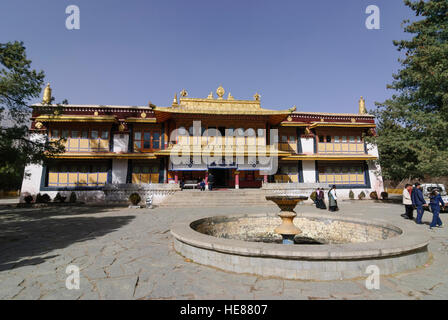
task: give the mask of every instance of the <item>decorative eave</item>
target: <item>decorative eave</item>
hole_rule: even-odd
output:
[[[90,116],[70,115],[41,115],[35,118],[36,123],[37,122],[98,122],[115,123],[119,122],[115,116],[100,115],[102,116]]]
[[[91,152],[87,153],[64,153],[51,156],[51,158],[62,159],[157,159],[154,153],[116,153],[112,152],[96,153]]]
[[[157,123],[157,118],[139,118],[132,117],[124,119],[125,122],[132,123]]]
[[[177,151],[179,155],[187,155],[194,156],[192,155],[203,156],[227,155],[238,156],[271,156],[286,157],[292,154],[289,152],[277,150],[272,150],[266,145],[266,151],[262,150],[248,150],[251,148],[245,148],[242,150],[238,148],[234,148],[230,153],[225,147],[220,150],[214,149],[209,149],[204,147],[200,150],[195,150],[195,148],[191,148],[187,152],[183,152],[182,147]],[[156,151],[154,155],[161,156],[171,156],[173,151],[172,147],[164,150]]]
[[[283,158],[280,160],[291,160],[295,161],[300,160],[307,160],[340,161],[347,161],[354,160],[352,161],[371,160],[376,160],[377,158],[376,156],[364,154],[356,155],[332,155],[318,154],[314,154],[306,155],[303,154],[299,155],[291,155]]]
[[[312,124],[311,123],[310,128],[323,127],[343,127],[362,128],[374,128],[377,126],[373,123],[358,123],[350,122],[352,123],[336,122],[316,122]]]

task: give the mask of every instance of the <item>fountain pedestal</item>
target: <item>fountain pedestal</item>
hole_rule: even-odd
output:
[[[309,198],[305,196],[266,196],[266,199],[272,201],[277,204],[281,211],[278,215],[282,220],[282,224],[276,228],[275,228],[274,232],[278,234],[282,235],[282,244],[294,244],[294,238],[297,234],[301,234],[302,232],[299,228],[294,225],[293,220],[297,215],[294,211],[294,209],[298,203],[304,201]]]

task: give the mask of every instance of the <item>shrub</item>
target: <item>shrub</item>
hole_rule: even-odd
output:
[[[62,203],[65,202],[66,198],[66,197],[63,196],[58,192],[54,199],[53,200],[54,202],[58,202]]]
[[[51,201],[51,199],[49,195],[48,194],[44,194],[42,195],[39,193],[36,197],[36,203],[47,203]]]
[[[381,198],[384,199],[388,199],[388,193],[386,192],[381,192]]]
[[[312,202],[316,201],[317,197],[317,192],[315,191],[313,191],[310,196],[310,199],[314,201]]]
[[[354,193],[351,189],[349,193],[349,197],[352,201],[355,197]]]
[[[71,192],[69,200],[70,203],[76,203],[77,199],[76,193],[75,192]]]
[[[366,196],[366,195],[363,190],[358,196],[358,197],[359,200],[363,200]]]
[[[130,195],[129,200],[132,204],[136,206],[137,205],[140,203],[141,199],[140,195],[138,193],[134,193]]]
[[[378,200],[378,195],[376,191],[374,191],[370,193],[370,198],[374,200]]]
[[[29,195],[28,195],[24,197],[24,201],[28,204],[31,204],[33,200],[33,196]]]

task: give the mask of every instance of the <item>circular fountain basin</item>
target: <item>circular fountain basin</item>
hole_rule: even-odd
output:
[[[398,227],[383,221],[371,221],[350,217],[310,213],[299,213],[293,222],[302,232],[296,240],[296,245],[280,245],[282,237],[273,231],[282,220],[275,214],[254,214],[207,217],[193,221],[185,221],[177,223],[172,227],[171,232],[174,237],[174,246],[177,252],[195,262],[228,271],[253,274],[269,277],[279,277],[289,279],[316,280],[330,280],[349,279],[369,276],[366,272],[367,267],[374,265],[379,268],[381,275],[391,274],[417,268],[427,262],[429,257],[428,249],[429,239],[420,232],[415,226],[408,224]]]

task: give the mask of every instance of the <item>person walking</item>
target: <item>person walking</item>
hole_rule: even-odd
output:
[[[337,203],[336,187],[334,184],[328,193],[329,203],[329,211],[333,212],[335,211],[339,211],[339,209]]]
[[[326,209],[324,193],[323,188],[320,188],[318,189],[319,193],[318,191],[319,207],[321,209]]]
[[[442,198],[439,193],[435,188],[431,193],[430,196],[430,205],[433,216],[433,217],[432,221],[430,225],[430,229],[431,229],[437,226],[438,227],[442,227],[442,222],[439,216],[440,210],[440,204],[444,207],[447,205],[443,202]]]
[[[214,181],[215,179],[213,174],[211,173],[209,173],[208,178],[208,187],[211,192],[213,190],[213,186],[215,181]]]
[[[316,208],[320,208],[319,193],[319,189],[318,187],[315,191],[316,196],[314,202],[314,203],[316,207]]]
[[[428,205],[424,199],[423,193],[421,188],[421,184],[417,182],[416,184],[415,182],[415,187],[412,191],[411,197],[413,205],[415,206],[417,210],[417,214],[416,223],[418,224],[422,224],[422,219],[424,211],[424,207],[428,207]]]
[[[402,197],[403,195],[403,204],[405,207],[405,213],[401,215],[402,217],[406,219],[413,220],[413,213],[414,209],[412,200],[411,196],[412,192],[412,185],[410,184],[406,184],[403,190]]]

